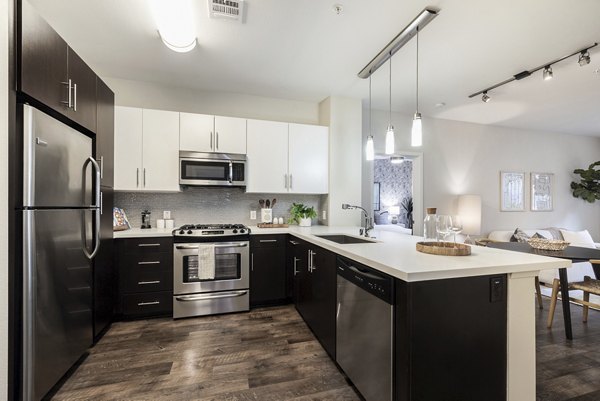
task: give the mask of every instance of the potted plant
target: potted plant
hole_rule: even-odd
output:
[[[413,198],[411,197],[407,197],[406,199],[405,197],[401,203],[401,206],[404,210],[407,221],[407,226],[406,228],[412,229],[413,227]]]
[[[571,182],[571,188],[573,192],[573,196],[577,198],[581,198],[590,203],[594,203],[596,200],[600,200],[600,168],[600,161],[598,161],[589,165],[588,169],[577,169],[573,172],[581,176],[580,182]]]
[[[309,207],[301,203],[293,203],[290,212],[290,216],[289,223],[293,223],[297,224],[302,227],[306,227],[311,226],[311,219],[317,217],[317,214],[313,206]]]

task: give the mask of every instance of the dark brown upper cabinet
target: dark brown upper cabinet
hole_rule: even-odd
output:
[[[96,77],[94,73],[27,1],[22,1],[21,22],[21,70],[19,86],[20,91],[32,97],[91,131],[96,132]]]
[[[114,188],[114,94],[108,86],[99,78],[96,79],[97,107],[96,151],[96,157],[101,168],[101,185],[107,187]]]

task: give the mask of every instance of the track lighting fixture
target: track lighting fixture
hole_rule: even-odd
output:
[[[374,155],[374,141],[372,133],[372,110],[371,103],[372,105],[371,86],[371,78],[369,75],[369,134],[367,138],[366,149],[365,148],[366,154],[366,161],[373,161],[375,156]]]
[[[386,134],[385,147],[385,154],[393,154],[395,150],[395,137],[394,128],[391,121],[392,111],[391,103],[392,99],[392,95],[391,91],[392,85],[391,86],[392,66],[392,59],[390,56],[389,63],[389,123]]]
[[[416,39],[416,111],[414,115],[412,127],[411,132],[411,146],[416,147],[422,146],[422,121],[421,114],[419,111],[419,30],[417,26]]]
[[[469,99],[483,94],[482,101],[487,102],[491,99],[487,94],[487,92],[509,83],[527,78],[536,72],[543,69],[543,79],[548,80],[553,78],[552,66],[566,59],[579,54],[578,62],[581,67],[589,64],[591,60],[589,50],[599,45],[597,42],[591,45],[560,58],[550,61],[530,70],[525,70],[501,82],[469,95]]]
[[[579,65],[582,67],[589,64],[591,60],[590,55],[588,50],[586,49],[587,50],[581,51],[578,61]]]
[[[482,99],[482,100],[484,103],[488,103],[491,99],[492,98],[488,95],[487,91],[485,92],[483,92]]]

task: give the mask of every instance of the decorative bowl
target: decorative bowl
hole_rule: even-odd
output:
[[[526,242],[532,247],[536,249],[552,251],[561,251],[567,248],[570,243],[562,240],[554,240],[538,238],[531,238]]]

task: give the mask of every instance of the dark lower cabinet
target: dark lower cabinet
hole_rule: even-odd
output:
[[[102,199],[102,209],[100,233],[100,247],[97,255],[94,260],[93,273],[93,321],[94,341],[97,341],[104,331],[107,329],[113,318],[115,309],[115,301],[117,294],[116,288],[117,282],[114,261],[114,248],[112,215],[113,201],[114,196],[112,188],[101,187]]]
[[[297,309],[329,355],[335,360],[336,322],[335,316],[336,306],[337,277],[336,266],[336,255],[324,249],[292,237],[291,240],[297,243],[293,248],[292,254],[295,262],[294,289],[294,301]]]
[[[432,400],[461,401],[469,400],[504,401],[506,396],[507,309],[506,298],[506,275],[498,275],[407,283],[396,279],[396,401]],[[499,290],[492,295],[492,281]]]
[[[286,282],[286,243],[287,235],[282,235],[255,235],[251,237],[250,293],[250,306],[253,307],[287,303]]]
[[[116,239],[116,257],[119,282],[118,287],[118,315],[124,318],[133,318],[172,315],[173,289],[173,237],[153,237],[146,238]]]

